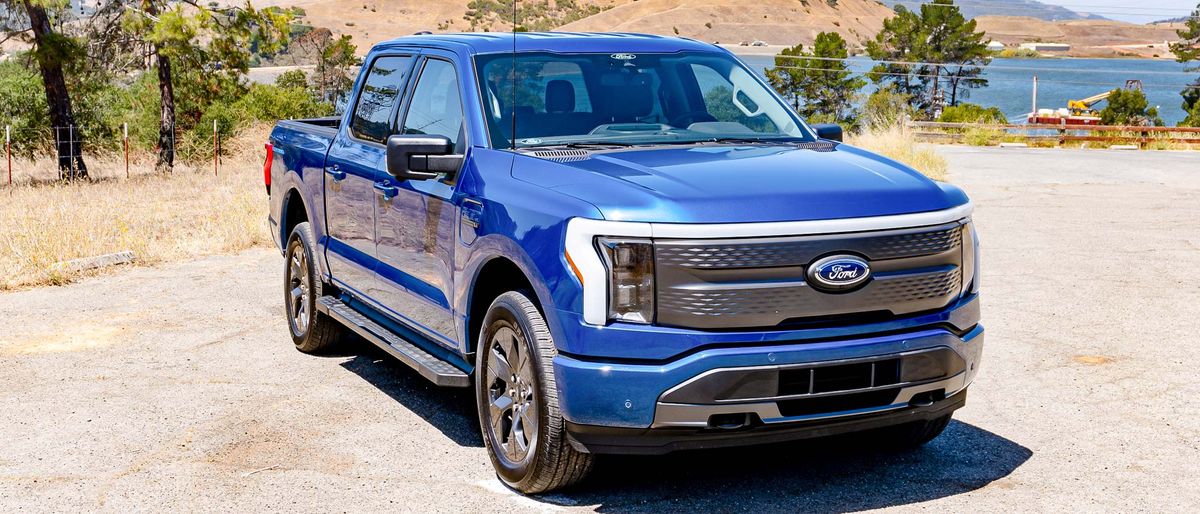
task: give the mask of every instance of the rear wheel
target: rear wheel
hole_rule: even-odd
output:
[[[313,257],[315,253],[315,238],[309,223],[303,221],[294,228],[288,240],[285,255],[285,273],[284,296],[290,333],[297,349],[306,353],[321,353],[331,350],[341,339],[345,329],[334,320],[316,311],[316,301],[323,293],[323,285],[318,275]]]
[[[525,493],[538,493],[568,486],[582,480],[591,469],[593,456],[576,451],[567,440],[564,421],[559,406],[552,364],[556,349],[543,317],[528,296],[519,292],[506,292],[493,301],[483,322],[477,354],[477,402],[483,438],[499,478],[511,487]]]

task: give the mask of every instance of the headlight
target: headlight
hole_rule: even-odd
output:
[[[979,242],[973,221],[968,220],[963,227],[962,234],[962,259],[963,263],[962,286],[962,296],[979,292]]]
[[[652,241],[642,239],[615,238],[598,237],[596,241],[608,272],[608,319],[637,323],[653,323],[655,308],[654,254]]]

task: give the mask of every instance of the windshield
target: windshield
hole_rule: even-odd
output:
[[[663,54],[586,54],[520,53],[514,61],[512,54],[479,55],[477,65],[483,90],[484,107],[494,148],[525,147],[597,144],[623,145],[676,144],[705,141],[814,140],[782,102],[735,59],[725,54],[695,52]]]

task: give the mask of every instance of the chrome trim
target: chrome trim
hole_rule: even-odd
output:
[[[907,214],[822,220],[745,223],[654,223],[599,220],[576,217],[568,220],[565,241],[565,250],[579,270],[583,280],[583,318],[588,325],[605,325],[607,321],[607,273],[593,242],[596,236],[652,238],[710,239],[814,235],[873,231],[921,227],[968,220],[973,210],[973,203],[968,203],[942,210]],[[564,259],[564,267],[569,266]]]
[[[863,363],[872,363],[885,360],[898,359],[920,354],[939,352],[949,350],[962,358],[961,354],[948,346],[936,346],[917,350],[871,356],[819,361],[807,363],[793,363],[774,365],[714,368],[694,376],[660,394],[659,398],[667,396],[713,374],[731,371],[781,371],[795,369],[809,369]],[[828,393],[805,394],[732,400],[713,400],[719,402],[726,403],[731,401],[738,402],[772,401],[782,399],[794,399],[808,397],[824,396],[868,391],[872,388],[843,391],[836,391]],[[918,383],[899,383],[877,388],[882,389],[905,386]],[[809,390],[813,390],[814,374],[809,374],[810,385]]]
[[[754,413],[766,424],[774,424],[822,419],[828,419],[902,409],[908,407],[913,397],[918,394],[939,389],[945,389],[947,398],[962,391],[968,385],[966,381],[967,374],[965,371],[951,377],[934,382],[905,387],[899,392],[895,401],[890,405],[845,411],[841,411],[800,416],[785,417],[780,413],[777,403],[773,401],[767,402],[709,405],[710,404],[679,404],[658,402],[656,406],[655,416],[651,428],[672,427],[697,428],[707,428],[709,416],[720,414]],[[876,389],[887,389],[891,386]]]

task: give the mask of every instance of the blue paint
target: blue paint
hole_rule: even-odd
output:
[[[921,213],[959,207],[969,199],[955,186],[936,183],[901,163],[843,144],[812,149],[811,131],[790,113],[774,122],[790,126],[791,140],[680,142],[696,123],[720,137],[731,125],[700,120],[651,131],[675,139],[661,144],[608,147],[559,162],[494,145],[486,120],[500,106],[489,101],[475,65],[477,56],[512,51],[511,34],[408,36],[377,45],[363,62],[372,63],[380,56],[411,55],[412,69],[399,84],[395,104],[381,105],[390,120],[403,120],[425,58],[452,62],[460,88],[433,102],[460,101],[464,117],[463,168],[436,180],[399,181],[386,172],[384,145],[359,138],[349,129],[365,78],[359,76],[346,113],[335,126],[282,121],[270,135],[276,150],[272,167],[271,222],[279,227],[278,243],[287,241],[284,206],[287,195],[298,195],[319,242],[321,274],[340,287],[352,305],[469,371],[472,361],[471,307],[482,268],[502,258],[528,280],[560,353],[553,363],[568,420],[610,426],[647,426],[658,394],[682,380],[712,368],[767,364],[800,363],[938,346],[975,356],[981,333],[977,295],[969,294],[936,311],[908,317],[822,328],[709,331],[627,323],[589,324],[583,321],[583,289],[564,256],[567,224],[572,218],[669,223],[736,223],[826,220]],[[578,52],[612,54],[615,61],[636,61],[638,54],[686,54],[740,68],[725,50],[684,39],[623,34],[587,35],[561,34],[519,34],[518,51],[563,54]],[[755,104],[782,102],[769,92]],[[632,82],[631,91],[654,84]],[[595,74],[586,80],[614,81]]]

